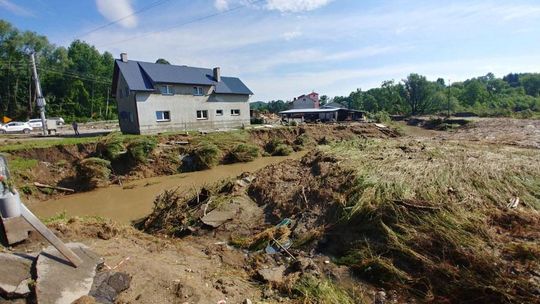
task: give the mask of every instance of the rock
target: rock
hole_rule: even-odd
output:
[[[258,270],[258,273],[260,277],[261,277],[263,281],[271,283],[282,283],[284,280],[284,273],[286,269],[284,265],[278,267]]]
[[[216,228],[220,226],[224,223],[234,218],[235,213],[231,211],[223,211],[213,210],[203,217],[202,216],[201,221],[205,224],[210,226]]]
[[[82,296],[82,297],[74,301],[72,304],[94,304],[99,303],[95,301],[97,300],[91,296]]]
[[[36,281],[36,293],[37,303],[43,303],[68,304],[90,293],[96,273],[97,266],[103,263],[103,260],[83,244],[77,243],[68,243],[67,246],[84,261],[78,268],[73,267],[55,248],[51,246],[42,251],[38,257],[36,265],[37,280]]]
[[[374,301],[374,304],[384,304],[386,303],[386,299],[387,297],[385,292],[381,290],[376,293]]]
[[[249,299],[245,299],[243,302],[243,304],[252,304],[252,301]]]
[[[31,279],[31,268],[33,261],[33,257],[25,257],[12,254],[0,253],[0,295],[1,295],[7,298],[17,298],[26,297],[30,292],[28,285]]]
[[[128,274],[119,272],[114,273],[106,271],[108,272],[101,272],[97,274],[89,294],[95,298],[98,302],[107,304],[115,302],[119,294],[123,291],[128,289],[131,282],[131,278]]]

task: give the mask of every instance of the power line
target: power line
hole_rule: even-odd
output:
[[[118,19],[112,21],[108,23],[93,29],[82,34],[74,38],[74,40],[80,39],[80,38],[88,35],[92,33],[115,24],[126,19],[151,9],[155,7],[163,4],[172,0],[161,0],[151,3],[150,5],[143,7],[140,9],[130,14]]]
[[[262,2],[267,0],[258,0],[256,1],[251,1],[247,4],[240,5],[220,12],[208,15],[201,17],[182,23],[173,26],[162,30],[147,33],[135,36],[125,39],[110,43],[96,46],[101,47],[113,45],[120,43],[129,41],[148,36],[168,31],[177,28],[194,23],[198,22],[218,16],[230,13],[232,12],[251,5]]]
[[[57,71],[49,69],[39,68],[38,66],[38,70],[46,72],[54,73],[63,75],[65,76],[74,78],[82,80],[91,81],[98,83],[110,85],[112,83],[109,81],[101,80],[97,78],[94,78],[76,75],[77,74],[72,74],[64,72]]]

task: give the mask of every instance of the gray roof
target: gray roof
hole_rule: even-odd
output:
[[[129,60],[127,63],[120,60],[115,60],[115,69],[113,85],[117,82],[116,66],[123,75],[131,91],[155,91],[155,85],[160,83],[175,84],[205,85],[215,86],[215,93],[220,94],[233,94],[250,95],[254,93],[238,78],[222,76],[220,82],[215,81],[213,77],[213,70],[211,69],[152,63]]]

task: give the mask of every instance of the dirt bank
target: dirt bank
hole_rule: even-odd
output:
[[[537,197],[540,151],[489,145],[454,143],[437,140],[398,139],[342,142],[324,146],[321,152],[314,152],[297,161],[289,161],[265,168],[253,175],[202,190],[187,198],[170,191],[157,198],[154,212],[139,226],[149,233],[190,239],[214,237],[249,252],[248,266],[243,269],[251,279],[262,283],[269,282],[278,296],[306,303],[354,303],[374,301],[379,295],[375,290],[383,290],[384,297],[398,303],[414,301],[440,303],[532,303],[540,294],[540,247],[533,241],[540,237],[540,202]],[[329,300],[315,287],[301,288],[314,277],[317,287],[330,280],[333,292],[341,295],[339,300]],[[325,271],[304,265],[327,256],[332,269]],[[214,228],[208,224],[207,214],[220,215],[223,223]],[[265,269],[271,269],[280,280],[267,279]],[[300,267],[293,259],[301,260]],[[283,243],[289,250],[281,250]],[[280,254],[267,253],[280,250]]]
[[[300,150],[312,147],[319,143],[357,138],[386,138],[398,135],[390,129],[377,127],[371,124],[352,124],[348,125],[313,125],[264,129],[243,130],[205,134],[190,134],[163,135],[152,137],[130,137],[124,138],[112,135],[101,138],[97,142],[72,145],[57,145],[52,147],[40,148],[13,149],[7,152],[13,169],[16,185],[28,199],[45,200],[57,195],[63,195],[67,193],[44,188],[35,188],[34,182],[73,189],[77,192],[90,190],[97,186],[105,186],[110,183],[122,183],[129,180],[175,174],[180,172],[204,169],[209,166],[200,166],[201,155],[195,153],[214,153],[201,156],[209,158],[210,165],[222,164],[252,158],[231,158],[231,154],[240,144],[254,146],[254,156],[286,153],[290,150]],[[81,167],[81,161],[88,158],[103,158],[108,162],[99,162],[89,168]],[[273,145],[278,145],[282,150],[275,152],[268,148]],[[92,171],[98,170],[93,176]]]

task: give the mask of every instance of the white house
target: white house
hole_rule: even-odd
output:
[[[253,94],[247,86],[238,78],[221,76],[220,68],[211,69],[171,65],[128,60],[127,54],[123,53],[120,59],[115,61],[112,88],[113,96],[116,96],[120,128],[123,133],[142,134],[184,130],[204,129],[205,130],[238,127],[250,124],[249,97]]]

